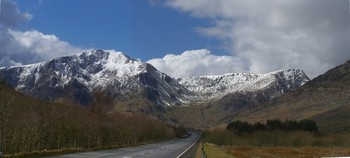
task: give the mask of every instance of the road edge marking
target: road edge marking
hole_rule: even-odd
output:
[[[180,158],[182,156],[190,149],[195,145],[200,138],[200,135],[195,142],[183,152],[175,158]]]

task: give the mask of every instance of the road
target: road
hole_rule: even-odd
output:
[[[175,158],[178,156],[193,144],[199,137],[199,135],[193,135],[187,138],[180,139],[159,143],[155,144],[151,144],[133,147],[115,149],[113,150],[106,150],[90,152],[77,153],[71,154],[52,157],[49,158]]]

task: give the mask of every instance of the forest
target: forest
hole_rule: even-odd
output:
[[[255,132],[258,131],[270,131],[274,130],[289,131],[303,131],[312,132],[316,133],[319,132],[316,122],[312,120],[308,120],[306,119],[298,121],[292,120],[287,120],[283,122],[283,121],[277,119],[275,120],[268,120],[267,119],[266,124],[259,123],[261,122],[251,124],[247,122],[243,122],[238,120],[232,122],[227,125],[226,129],[238,133],[238,134]]]
[[[16,92],[11,88],[4,84],[0,84],[0,150],[6,155],[15,155],[28,153],[54,150],[59,151],[68,149],[77,150],[89,150],[113,147],[118,147],[135,145],[160,141],[175,138],[175,128],[164,124],[157,120],[151,119],[143,115],[130,115],[116,112],[110,113],[101,112],[101,104],[96,105],[97,108],[84,108],[40,101],[22,95]]]

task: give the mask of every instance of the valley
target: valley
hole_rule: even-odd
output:
[[[150,158],[254,158],[302,157],[309,158],[350,156],[350,0],[159,0],[0,0],[0,158],[92,158]]]
[[[177,117],[176,114],[168,114],[175,118],[167,117],[167,112],[184,110],[187,111],[197,110],[199,117],[191,120],[197,120],[201,118],[205,118],[205,120],[193,123],[189,126],[211,121],[210,126],[220,123],[224,119],[244,109],[250,108],[294,90],[306,83],[310,80],[301,69],[295,69],[281,70],[265,74],[234,73],[216,76],[204,76],[189,78],[181,78],[175,79],[155,69],[152,65],[135,60],[120,52],[104,50],[91,50],[91,51],[71,56],[60,57],[41,63],[15,67],[3,68],[0,69],[0,79],[8,85],[12,87],[17,91],[27,96],[46,101],[79,106],[80,107],[90,107],[95,104],[103,104],[104,113],[109,113],[115,111],[148,114],[161,118],[168,118],[175,121],[172,123],[183,124],[175,119],[183,119],[187,117]]]
[[[4,68],[0,68],[1,92],[0,114],[2,119],[1,146],[6,153],[14,153],[29,152],[33,150],[72,148],[77,149],[115,147],[155,142],[175,138],[177,127],[207,131],[223,130],[230,121],[239,120],[254,123],[277,119],[284,120],[295,120],[310,119],[315,120],[321,133],[326,136],[336,134],[347,135],[350,128],[349,109],[350,61],[338,66],[311,80],[299,69],[292,69],[280,70],[265,74],[233,73],[214,76],[202,76],[187,78],[173,78],[159,71],[151,65],[134,59],[120,52],[104,50],[93,50],[76,55],[60,57],[42,63]],[[238,137],[227,135],[239,141]],[[92,133],[84,132],[88,128]],[[13,134],[13,130],[22,135]],[[308,134],[300,136],[313,137]],[[23,124],[24,129],[20,128]]]

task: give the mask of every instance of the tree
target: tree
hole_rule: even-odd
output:
[[[269,130],[284,130],[285,128],[285,126],[280,120],[276,119],[274,120],[267,120],[266,125],[266,129]]]
[[[6,142],[5,138],[5,134],[8,133],[9,126],[10,120],[9,116],[11,116],[10,111],[11,113],[11,107],[13,104],[12,100],[13,100],[11,90],[10,92],[5,89],[9,88],[2,82],[0,82],[0,93],[2,96],[0,100],[0,148],[1,150],[5,150],[5,146],[4,146]]]
[[[253,132],[260,130],[267,130],[271,131],[272,130],[293,131],[298,130],[302,130],[310,132],[318,132],[318,128],[316,122],[312,120],[301,120],[299,121],[287,120],[283,122],[277,119],[275,120],[268,120],[266,121],[266,125],[259,122],[258,123],[250,124],[248,122],[244,122],[237,120],[232,122],[228,124],[226,128],[229,130],[238,134]]]
[[[316,122],[312,120],[305,120],[307,119],[299,121],[299,126],[301,130],[303,130],[311,132],[318,132],[318,128]]]
[[[226,128],[229,130],[230,130],[237,133],[238,134],[240,134],[248,132],[253,132],[253,126],[250,124],[246,122],[243,122],[238,120],[233,122],[232,122],[228,124]]]
[[[296,130],[299,129],[299,123],[296,121],[290,120],[286,120],[285,123],[285,130],[290,131]]]
[[[182,125],[178,126],[180,127],[175,128],[175,135],[178,137],[182,137],[186,135],[187,133],[187,132],[186,128]]]
[[[263,124],[259,122],[258,123],[254,123],[253,125],[253,129],[254,131],[265,130],[266,128],[267,127]]]

